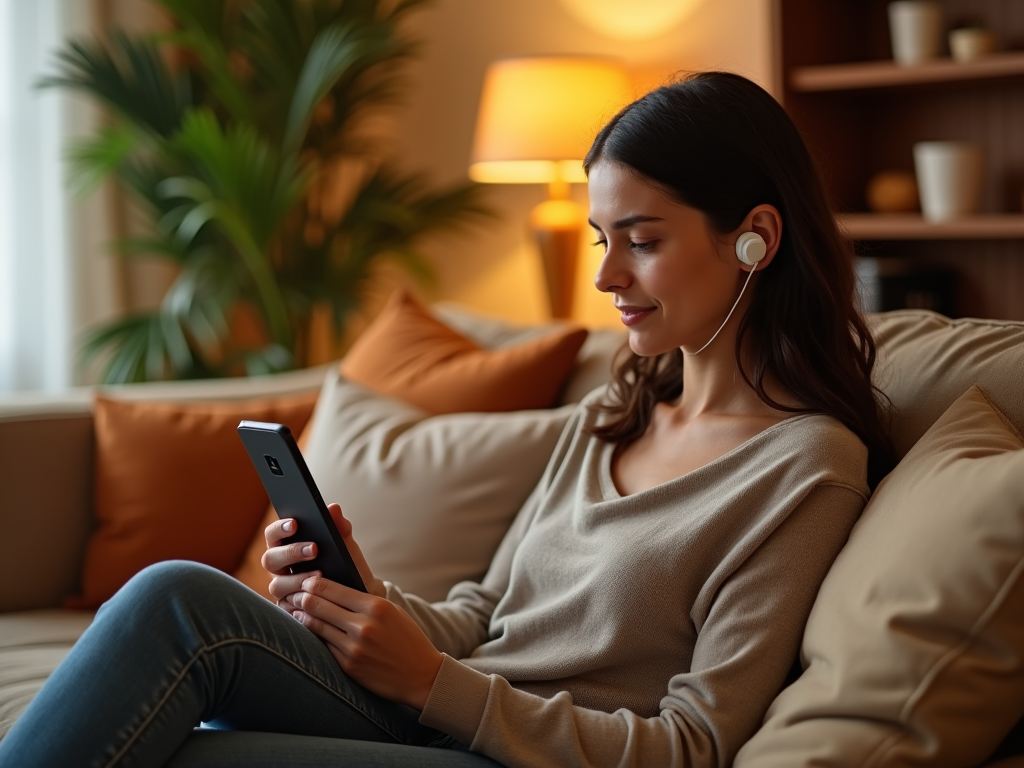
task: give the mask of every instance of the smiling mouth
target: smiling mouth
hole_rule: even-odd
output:
[[[640,322],[654,311],[655,307],[633,307],[618,307],[621,314],[621,320],[624,325],[631,326]]]

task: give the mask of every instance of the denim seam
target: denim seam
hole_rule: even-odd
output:
[[[116,764],[134,744],[159,713],[162,707],[174,693],[181,682],[195,664],[198,659],[205,655],[231,644],[250,644],[268,652],[289,664],[345,703],[394,739],[398,743],[404,743],[403,739],[386,726],[359,707],[356,703],[292,659],[261,641],[245,638],[229,638],[210,645],[204,645],[191,657],[146,718],[136,729],[129,739],[107,764],[108,768]]]

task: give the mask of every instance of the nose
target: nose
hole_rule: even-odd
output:
[[[606,251],[594,279],[595,288],[602,292],[611,292],[630,287],[632,278],[610,245]]]

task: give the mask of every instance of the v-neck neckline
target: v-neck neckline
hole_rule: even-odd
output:
[[[602,499],[605,501],[636,498],[684,482],[688,482],[724,462],[747,450],[766,436],[786,425],[812,417],[824,415],[820,413],[800,413],[786,418],[758,432],[727,452],[699,467],[662,483],[631,494],[624,495],[620,493],[613,480],[611,468],[616,443],[606,443],[602,448],[600,459],[599,480]]]

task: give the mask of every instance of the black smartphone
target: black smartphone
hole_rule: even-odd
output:
[[[280,424],[250,421],[241,421],[237,430],[279,518],[294,518],[298,524],[297,534],[282,540],[282,544],[298,541],[311,541],[317,545],[317,555],[314,559],[291,566],[291,572],[296,573],[320,570],[326,578],[364,592],[366,588],[288,427]]]

